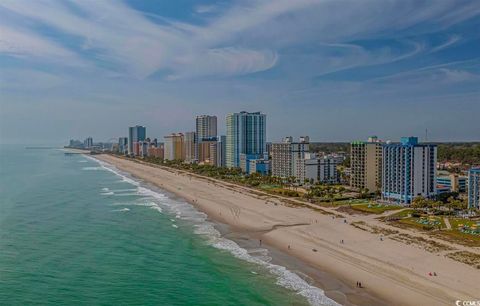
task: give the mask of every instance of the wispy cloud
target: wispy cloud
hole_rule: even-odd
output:
[[[26,58],[31,57],[49,62],[54,62],[68,66],[79,66],[83,65],[83,61],[74,53],[51,41],[30,31],[6,25],[0,24],[0,53],[19,58]]]
[[[431,49],[430,52],[431,53],[437,52],[445,49],[453,45],[459,41],[461,40],[461,36],[457,35],[453,35],[449,37],[448,40],[441,44]]]
[[[96,61],[115,64],[115,68],[139,78],[144,78],[161,69],[173,71],[170,78],[178,78],[187,76],[218,75],[239,75],[269,69],[274,65],[277,58],[274,51],[261,49],[257,50],[245,47],[221,46],[221,41],[202,38],[198,27],[185,25],[180,23],[163,25],[152,22],[142,14],[119,2],[82,1],[75,4],[76,12],[62,2],[48,1],[24,2],[20,1],[6,1],[1,4],[11,11],[51,27],[60,32],[83,40],[79,51],[91,51]],[[40,42],[41,33],[31,33],[21,36],[21,42]],[[11,49],[17,39],[12,35],[4,35],[3,50]],[[30,51],[30,55],[35,56],[36,52],[28,46],[17,46],[14,50]],[[66,48],[51,48],[44,51],[68,53]]]
[[[200,5],[196,7],[195,8],[195,12],[200,14],[204,14],[209,13],[216,11],[218,7],[215,5]]]
[[[325,0],[288,0],[268,1],[252,0],[239,2],[206,19],[202,25],[167,19],[156,22],[148,17],[148,13],[138,11],[119,1],[90,1],[66,2],[50,0],[41,1],[5,0],[0,5],[0,15],[9,13],[8,24],[3,26],[0,44],[0,52],[11,55],[40,56],[58,59],[76,57],[75,63],[81,58],[101,68],[142,79],[162,70],[169,80],[184,78],[208,76],[235,76],[269,70],[281,61],[283,49],[313,41],[334,45],[336,50],[343,49],[342,56],[329,56],[330,50],[318,51],[317,60],[327,54],[328,62],[320,59],[326,73],[361,65],[369,65],[402,60],[423,51],[424,46],[418,43],[409,52],[400,52],[393,50],[371,50],[358,46],[351,49],[349,41],[374,37],[381,38],[387,28],[403,31],[422,23],[435,24],[441,27],[470,18],[479,12],[474,3],[459,7],[452,1],[438,2],[434,5],[422,4],[415,1],[383,1],[377,0],[340,2]],[[63,37],[63,41],[70,39],[78,44],[64,46],[48,38],[36,25],[46,26]],[[432,49],[431,52],[441,51],[459,40],[459,36],[452,36],[447,42]],[[207,13],[216,10],[216,6],[206,5],[193,8],[199,13]],[[18,30],[15,20],[32,25],[30,29]]]

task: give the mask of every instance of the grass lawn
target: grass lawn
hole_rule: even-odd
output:
[[[452,230],[446,231],[444,234],[454,239],[458,240],[462,240],[466,244],[471,246],[475,246],[480,247],[480,235],[478,235],[467,233],[461,231],[459,225],[467,226],[471,229],[473,225],[477,225],[477,221],[473,221],[468,219],[456,218],[449,218],[449,221],[452,227]]]
[[[465,225],[471,228],[471,227],[477,223],[477,221],[473,221],[468,219],[456,218],[449,218],[449,221],[452,227],[452,229],[458,229],[460,224]]]
[[[442,216],[427,216],[423,217],[423,220],[429,220],[429,224],[423,224],[419,222],[420,218],[410,217],[407,215],[414,211],[409,209],[394,215],[393,216],[404,218],[395,222],[401,227],[415,228],[419,230],[428,231],[436,229],[440,226],[441,231],[435,231],[430,234],[440,239],[461,244],[467,246],[480,247],[480,235],[474,235],[462,232],[458,230],[458,224],[462,224],[472,226],[475,222],[470,220],[455,218],[448,218],[452,227],[452,230],[447,230]],[[439,224],[433,224],[433,221],[437,221]]]
[[[365,204],[352,204],[351,208],[355,210],[361,211],[369,213],[380,214],[386,211],[393,210],[398,210],[403,208],[402,206],[392,205],[384,205],[372,204],[368,202]]]
[[[444,222],[443,217],[433,216],[427,216],[421,218],[411,217],[400,220],[399,222],[421,229],[426,230],[438,229],[440,226],[440,229],[445,229],[446,227],[445,223]],[[420,220],[424,220],[425,223],[421,223]]]
[[[369,204],[368,200],[360,200],[362,202],[357,202],[358,200],[349,200],[331,201],[327,198],[323,198],[315,197],[314,199],[316,204],[327,207],[335,207],[342,206],[353,205],[356,203],[363,203],[367,205]],[[340,195],[335,194],[334,198],[339,196]]]
[[[415,211],[412,209],[407,209],[400,212],[398,212],[390,216],[390,217],[395,218],[405,218],[410,217],[410,215]]]
[[[259,186],[260,189],[267,190],[278,189],[282,187],[279,185],[275,185],[263,184]]]

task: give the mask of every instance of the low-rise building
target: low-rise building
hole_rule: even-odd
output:
[[[436,177],[437,192],[439,193],[450,192],[457,192],[461,193],[466,192],[467,188],[467,184],[468,178],[464,176],[460,176],[457,174],[450,174],[446,174],[440,175]]]
[[[164,151],[163,144],[158,144],[158,146],[150,146],[148,149],[148,155],[149,157],[153,157],[161,159],[164,159]]]
[[[318,183],[335,184],[339,183],[339,172],[337,166],[341,163],[339,159],[328,155],[320,157],[314,154],[308,154],[305,159],[300,160],[298,164],[303,164],[303,173],[299,171],[298,174],[297,181],[301,183],[307,182],[314,183]]]
[[[263,175],[268,175],[270,171],[270,169],[271,161],[267,159],[261,158],[259,159],[253,159],[249,160],[249,165],[248,170],[248,174],[259,173]]]

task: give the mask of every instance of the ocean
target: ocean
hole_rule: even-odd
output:
[[[268,251],[264,249],[243,249],[234,242],[223,237],[205,215],[186,202],[117,170],[88,156],[78,155],[67,155],[60,149],[28,149],[23,146],[0,145],[0,304],[5,305],[246,305],[331,305],[336,303],[325,297],[322,290],[310,285],[296,274],[283,267],[271,263]]]

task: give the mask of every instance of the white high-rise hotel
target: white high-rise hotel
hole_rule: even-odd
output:
[[[283,142],[279,143],[272,143],[271,147],[272,161],[272,175],[278,177],[284,178],[293,177],[301,177],[300,172],[304,172],[304,165],[298,161],[305,159],[305,154],[309,152],[309,136],[300,137],[298,142],[294,142],[292,137],[290,136],[284,138]]]
[[[435,179],[436,175],[437,146],[430,144],[418,144],[418,137],[402,137],[400,144],[389,144],[383,145],[382,150],[383,161],[382,164],[382,197],[384,201],[406,204],[410,204],[414,198],[420,196],[429,198],[436,194],[436,183]]]

